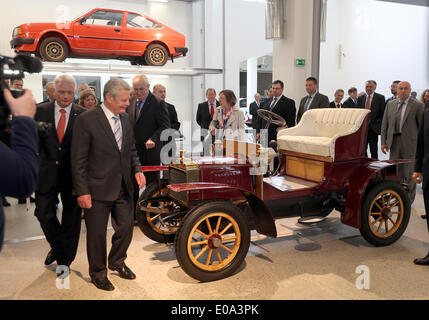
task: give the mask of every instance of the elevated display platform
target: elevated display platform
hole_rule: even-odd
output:
[[[74,62],[66,62],[60,63],[44,62],[42,74],[60,73],[64,72],[71,73],[104,74],[116,74],[120,76],[125,76],[134,75],[140,73],[157,75],[180,76],[196,76],[206,74],[222,74],[223,70],[221,69],[200,68],[182,67],[159,67],[139,66],[135,66],[127,64],[105,63]]]

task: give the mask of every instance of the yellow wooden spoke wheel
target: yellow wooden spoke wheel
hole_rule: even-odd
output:
[[[368,212],[372,231],[378,237],[386,238],[394,234],[400,226],[404,216],[404,205],[401,196],[396,192],[392,190],[382,190],[374,199]]]
[[[366,195],[363,201],[361,216],[361,226],[360,231],[362,235],[367,241],[376,246],[384,246],[392,243],[399,239],[404,232],[408,224],[411,210],[409,195],[399,183],[391,181],[384,181],[375,185]]]
[[[188,254],[192,262],[198,267],[203,270],[210,271],[215,271],[220,270],[230,263],[235,257],[240,247],[241,239],[241,233],[237,221],[228,214],[220,212],[216,212],[208,215],[200,219],[189,234],[187,244],[188,250]],[[201,231],[201,227],[208,229],[207,233]]]
[[[234,273],[242,263],[247,253],[250,243],[250,232],[248,224],[243,212],[233,204],[227,201],[208,201],[192,209],[185,217],[176,235],[175,242],[175,250],[178,261],[182,268],[187,274],[196,279],[202,281],[211,281],[221,279],[229,276]]]

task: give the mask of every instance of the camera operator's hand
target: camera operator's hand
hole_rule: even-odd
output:
[[[25,116],[33,118],[36,112],[36,105],[34,99],[30,90],[26,89],[24,95],[23,95],[17,99],[14,98],[9,90],[5,89],[4,88],[3,92],[6,102],[7,102],[12,113],[15,117],[20,116]]]

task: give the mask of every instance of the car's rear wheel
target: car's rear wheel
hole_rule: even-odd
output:
[[[151,44],[146,50],[144,55],[144,59],[147,65],[154,66],[164,66],[166,63],[168,59],[168,54],[167,50],[163,45],[159,44]]]
[[[144,210],[144,208],[155,208],[163,209],[168,208],[175,209],[179,209],[177,204],[173,201],[172,201],[162,197],[166,195],[166,188],[159,188],[157,183],[152,183],[145,189],[139,198],[136,210],[136,215],[138,226],[145,235],[152,240],[161,243],[170,243],[174,242],[175,235],[180,224],[181,217],[178,215],[172,215],[168,216],[154,212]],[[160,200],[147,201],[156,198]]]
[[[69,51],[67,44],[59,38],[55,37],[48,37],[42,41],[39,51],[40,55],[44,61],[57,62],[62,62],[68,57]]]
[[[181,267],[188,275],[197,280],[205,282],[217,280],[225,278],[234,273],[244,260],[247,254],[250,243],[250,231],[246,220],[242,212],[235,206],[231,203],[224,201],[211,201],[198,206],[191,210],[184,219],[175,239],[175,251],[177,259]]]
[[[400,238],[405,231],[409,221],[411,208],[409,196],[400,184],[392,181],[383,181],[374,186],[365,197],[362,205],[361,220],[361,226],[360,231],[362,235],[367,241],[375,246],[384,246],[392,244]]]

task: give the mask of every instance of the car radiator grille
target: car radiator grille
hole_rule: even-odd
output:
[[[180,169],[182,168],[169,167],[169,185],[176,184],[185,183],[198,182],[198,168]],[[175,192],[169,189],[169,193],[171,197],[185,203],[189,202],[188,201],[188,192]]]

